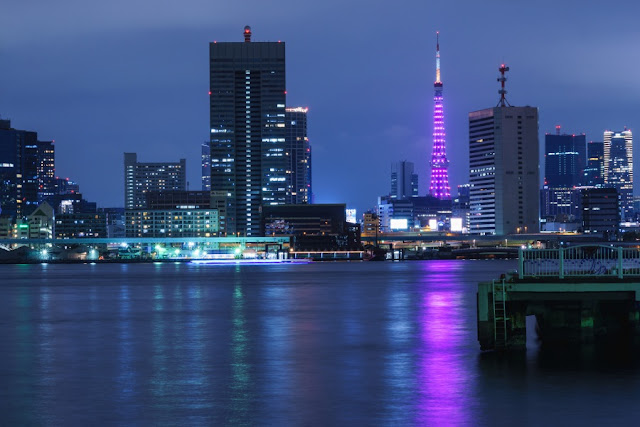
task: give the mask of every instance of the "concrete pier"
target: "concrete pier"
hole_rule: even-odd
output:
[[[482,350],[523,349],[526,345],[526,316],[535,316],[538,333],[543,342],[554,343],[635,340],[640,334],[640,273],[636,264],[640,251],[603,246],[599,247],[560,249],[555,253],[538,253],[539,258],[532,256],[531,251],[520,251],[520,270],[501,279],[478,284],[477,305],[478,339]],[[558,268],[549,268],[555,259]],[[546,265],[544,271],[537,268],[542,264]],[[581,265],[577,270],[574,265]]]

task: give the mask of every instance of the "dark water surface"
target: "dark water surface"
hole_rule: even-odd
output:
[[[531,332],[528,351],[513,355],[480,354],[476,336],[476,283],[517,267],[513,261],[430,261],[394,263],[318,263],[303,265],[274,265],[212,266],[180,264],[67,265],[0,265],[0,425],[521,425],[637,425],[640,421],[640,365],[633,349],[583,349],[558,351],[540,348]]]

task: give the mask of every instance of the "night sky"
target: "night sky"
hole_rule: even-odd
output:
[[[588,140],[601,140],[604,129],[621,130],[628,125],[640,139],[640,34],[635,17],[640,16],[640,5],[635,2],[617,2],[547,1],[525,2],[503,1],[314,1],[168,1],[4,0],[0,30],[0,116],[11,119],[14,128],[38,131],[41,140],[56,140],[57,175],[77,181],[86,198],[103,206],[123,206],[123,151],[137,152],[140,161],[173,161],[186,157],[190,189],[200,189],[200,146],[208,137],[208,43],[212,41],[241,41],[243,26],[251,25],[254,41],[286,41],[288,106],[309,106],[309,135],[313,148],[313,187],[316,203],[345,202],[360,212],[375,205],[377,196],[388,193],[391,161],[406,160],[415,161],[420,175],[420,194],[428,192],[435,69],[435,30],[440,30],[446,130],[452,189],[468,180],[467,112],[495,106],[498,100],[497,66],[504,61],[510,68],[507,98],[513,106],[539,106],[541,149],[545,132],[552,132],[558,123],[569,133],[586,133]]]

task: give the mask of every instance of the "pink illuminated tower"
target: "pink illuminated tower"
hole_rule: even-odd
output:
[[[429,192],[430,195],[439,199],[451,199],[448,172],[448,161],[446,155],[443,104],[443,84],[440,78],[439,32],[437,32],[436,61],[436,80],[434,84],[434,119],[433,142],[433,148],[431,160],[431,176]]]

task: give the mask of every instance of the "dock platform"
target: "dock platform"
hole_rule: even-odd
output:
[[[526,347],[526,316],[535,316],[537,330],[543,342],[591,342],[599,340],[632,340],[640,336],[640,250],[636,248],[626,248],[602,245],[598,246],[585,245],[558,249],[520,249],[519,254],[519,267],[517,271],[505,274],[499,279],[488,282],[479,283],[477,297],[477,314],[478,334],[481,350],[498,350],[521,349]]]

